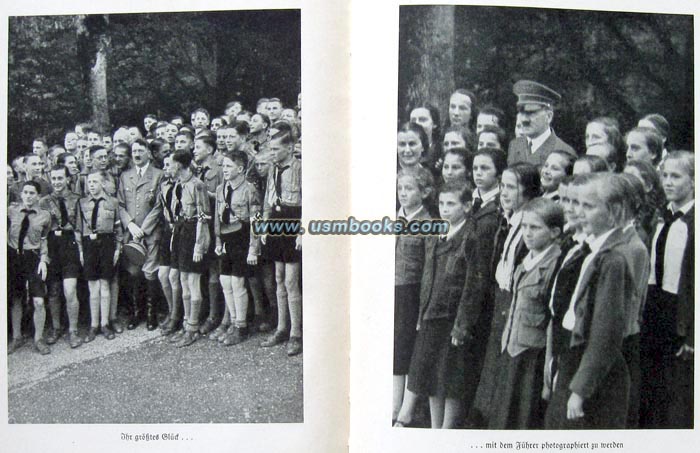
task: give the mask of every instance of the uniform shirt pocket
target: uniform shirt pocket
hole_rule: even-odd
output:
[[[529,347],[544,347],[546,340],[546,329],[547,315],[543,312],[538,312],[520,311],[517,339],[518,344]]]

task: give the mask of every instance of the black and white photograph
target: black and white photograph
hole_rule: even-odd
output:
[[[302,214],[301,9],[294,9],[200,11],[9,16],[7,64],[7,272],[6,276],[8,424],[304,424],[304,347],[302,321],[302,236],[277,233],[273,226],[298,227]]]
[[[507,430],[555,430],[694,429],[694,130],[694,16],[678,14],[488,6],[400,5],[398,17],[398,56],[396,218],[409,222],[441,219],[451,222],[448,234],[397,236],[395,244],[393,327],[392,427],[396,428]]]

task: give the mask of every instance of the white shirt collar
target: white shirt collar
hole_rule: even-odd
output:
[[[494,200],[499,193],[499,187],[497,186],[489,192],[482,194],[479,189],[475,190],[473,194],[473,199],[481,198],[482,202],[482,207],[488,203]]]
[[[527,138],[530,141],[531,145],[531,152],[533,153],[537,151],[542,145],[551,135],[552,133],[551,128],[546,128],[548,129],[539,136],[532,139]]]
[[[508,222],[511,226],[516,226],[520,224],[522,220],[523,215],[523,211],[522,210],[518,210],[518,211],[512,214],[509,219]]]
[[[460,231],[465,224],[466,222],[466,218],[465,218],[458,224],[454,226],[451,225],[448,234],[446,235],[446,239],[449,240]]]
[[[532,250],[529,252],[523,260],[522,264],[525,271],[528,272],[531,270],[541,262],[545,256],[553,246],[555,244],[552,244],[543,251],[538,254],[533,256]]]
[[[608,238],[617,228],[613,228],[596,238],[594,238],[591,234],[586,240],[591,250],[592,254],[596,254],[600,249]]]
[[[421,204],[417,209],[409,214],[406,213],[404,207],[400,207],[397,213],[397,217],[403,217],[407,220],[411,220],[424,208]]]
[[[135,166],[134,168],[136,169],[137,173],[138,174],[142,175],[145,174],[146,171],[150,165],[150,161],[148,161],[145,165],[141,167]]]
[[[679,211],[680,211],[684,214],[685,214],[693,207],[694,203],[694,198],[684,205],[680,207]],[[668,208],[675,213],[675,211],[673,211],[672,205],[673,204],[669,203]]]

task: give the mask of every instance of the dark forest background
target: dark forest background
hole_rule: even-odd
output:
[[[261,97],[279,97],[285,105],[295,106],[301,86],[301,35],[299,10],[269,10],[265,11],[244,11],[12,17],[9,22],[8,87],[8,158],[31,151],[32,138],[44,135],[50,144],[63,143],[64,133],[79,122],[90,122],[108,132],[122,125],[136,125],[143,128],[142,118],[147,113],[154,113],[160,118],[180,114],[189,122],[189,113],[197,107],[205,107],[213,115],[222,114],[227,101],[241,99],[245,108],[254,111],[256,101]]]
[[[446,117],[449,97],[454,88],[465,88],[476,92],[479,106],[493,104],[506,111],[506,129],[511,137],[514,125],[516,96],[512,93],[512,84],[519,79],[530,79],[546,84],[563,95],[562,105],[556,110],[553,126],[557,134],[581,153],[584,149],[584,132],[587,121],[601,115],[618,118],[623,133],[636,125],[639,118],[648,113],[662,113],[671,123],[670,145],[676,149],[693,149],[694,124],[693,17],[689,15],[673,15],[520,8],[462,6],[401,6],[400,13],[399,121],[406,121],[412,107],[423,101],[428,101],[439,107],[443,124]]]

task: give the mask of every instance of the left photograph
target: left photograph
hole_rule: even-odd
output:
[[[7,369],[9,422],[18,424],[304,423],[301,237],[287,232],[299,230],[302,211],[301,13],[296,9],[159,13],[9,17],[7,144]]]

